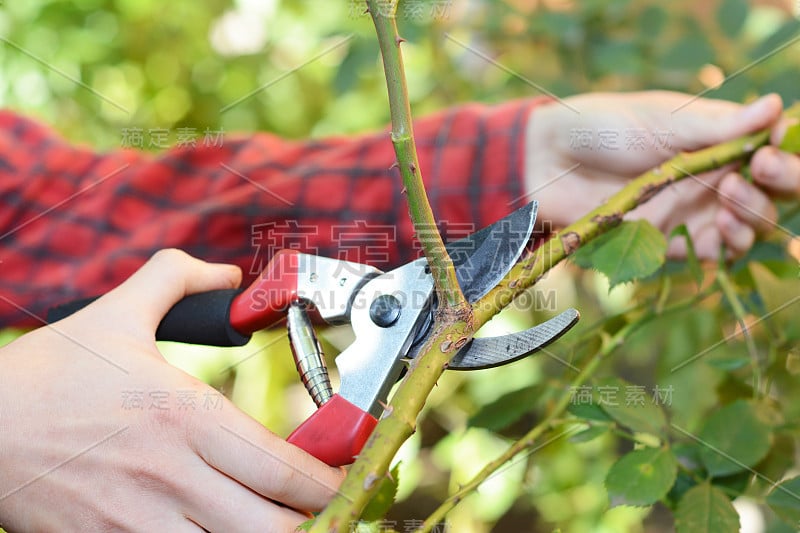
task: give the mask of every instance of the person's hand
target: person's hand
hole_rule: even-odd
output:
[[[772,144],[757,151],[750,163],[754,184],[749,183],[732,167],[687,178],[669,187],[630,214],[629,218],[646,218],[667,234],[676,226],[686,223],[699,256],[706,259],[716,258],[723,243],[731,256],[743,254],[752,246],[757,233],[774,229],[777,215],[772,196],[800,197],[800,158],[780,151],[773,145],[778,145],[788,125],[779,119],[783,104],[777,95],[768,95],[746,106],[724,101],[699,98],[679,93],[655,91],[626,94],[589,94],[572,97],[535,108],[530,117],[527,133],[526,185],[528,194],[540,202],[540,220],[549,220],[556,227],[563,227],[598,206],[631,179],[669,159],[680,151],[693,151],[769,127],[773,127]],[[672,239],[669,251],[671,257],[685,256],[685,239]]]
[[[334,494],[342,478],[342,471],[328,466],[276,436],[236,408],[208,386],[166,363],[156,348],[154,333],[159,322],[172,305],[188,294],[238,286],[241,275],[237,267],[207,264],[176,250],[159,252],[126,282],[85,309],[57,323],[24,336],[0,350],[0,524],[10,532],[122,530],[131,531],[292,531],[308,518],[305,512],[320,510]],[[182,406],[175,400],[181,396],[195,400]]]

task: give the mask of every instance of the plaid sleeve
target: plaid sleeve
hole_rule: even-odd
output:
[[[242,267],[246,282],[261,270],[275,251],[287,247],[387,268],[418,255],[387,132],[302,142],[286,141],[265,133],[224,139],[221,143],[174,148],[157,156],[128,149],[102,154],[68,143],[46,127],[9,112],[0,112],[0,326],[36,326],[52,305],[107,291],[130,275],[158,249],[175,246],[207,261],[234,263]],[[512,102],[492,107],[472,103],[417,120],[415,125],[421,168],[434,211],[446,238],[456,239],[505,215],[523,195],[524,134],[529,111],[543,99]]]

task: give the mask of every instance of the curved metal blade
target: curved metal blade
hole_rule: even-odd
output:
[[[453,357],[449,363],[448,370],[474,370],[494,367],[506,364],[528,356],[553,342],[574,326],[580,318],[579,312],[572,308],[543,323],[524,331],[498,337],[476,338]]]
[[[474,303],[500,282],[520,257],[530,239],[537,213],[538,203],[533,201],[498,221],[461,240],[445,245],[453,261],[460,286],[468,302]]]

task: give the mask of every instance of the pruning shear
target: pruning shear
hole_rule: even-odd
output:
[[[352,463],[373,430],[385,406],[390,389],[400,379],[407,361],[416,357],[432,333],[433,314],[437,305],[432,277],[424,257],[385,273],[368,265],[312,255],[287,248],[275,254],[259,277],[246,289],[212,291],[189,296],[177,303],[161,321],[155,339],[220,346],[246,345],[252,333],[285,321],[298,373],[318,409],[289,436],[287,440],[334,467]],[[534,201],[495,223],[463,239],[447,245],[461,289],[469,303],[475,303],[505,277],[527,247],[538,210]],[[457,350],[447,366],[451,370],[474,370],[503,365],[527,356],[552,343],[578,322],[579,312],[572,308],[528,330],[497,337],[475,338]],[[335,359],[342,383],[338,392],[333,392],[322,350],[315,334],[312,319],[333,325],[350,323],[356,339]],[[59,320],[92,302],[92,298],[54,307],[48,315],[49,323]]]

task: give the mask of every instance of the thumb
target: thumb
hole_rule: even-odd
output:
[[[693,102],[685,109],[676,110],[674,117],[679,120],[676,125],[679,129],[677,133],[680,139],[681,149],[694,150],[720,143],[767,128],[777,121],[782,111],[782,99],[776,94],[768,94],[746,105],[740,105],[730,102],[708,99],[699,99]]]
[[[172,306],[187,295],[218,289],[237,288],[241,281],[241,270],[233,265],[207,263],[176,249],[166,249],[158,252],[126,281],[102,298],[112,305],[120,304],[124,307],[123,312],[129,313],[128,320],[134,318],[145,321],[145,326],[153,331]]]

